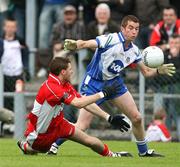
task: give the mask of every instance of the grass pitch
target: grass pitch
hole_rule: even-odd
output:
[[[131,152],[134,156],[133,158],[108,158],[102,157],[95,153],[89,149],[76,143],[68,141],[61,148],[57,156],[47,156],[43,154],[33,155],[32,156],[28,155],[23,155],[17,146],[15,140],[11,139],[0,139],[0,167],[59,167],[180,167],[180,143],[149,143],[149,148],[155,148],[159,152],[165,155],[165,158],[142,158],[138,157],[137,152],[136,146],[134,142],[109,141],[105,141],[109,146],[110,149],[114,151],[127,151]]]

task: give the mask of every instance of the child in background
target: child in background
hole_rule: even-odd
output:
[[[160,109],[155,112],[153,118],[154,116],[152,123],[151,122],[147,129],[146,135],[146,139],[149,141],[159,141],[166,142],[171,141],[171,137],[170,133],[165,124],[166,118],[166,113],[164,109],[162,108]]]

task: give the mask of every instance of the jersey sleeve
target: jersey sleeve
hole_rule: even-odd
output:
[[[161,134],[160,132],[161,141],[166,142],[171,140],[171,137],[170,133],[167,128],[164,124],[161,124],[157,126],[160,128]]]
[[[105,48],[109,46],[114,45],[116,42],[117,44],[117,38],[115,34],[116,33],[109,33],[111,34],[98,36],[96,38],[97,45],[98,43],[98,48]]]
[[[71,102],[75,97],[80,98],[81,96],[75,89],[72,85],[68,84],[67,85],[67,89],[68,91],[64,93],[63,99],[64,103],[68,105],[68,104],[72,103]]]

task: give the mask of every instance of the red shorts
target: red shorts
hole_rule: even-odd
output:
[[[67,138],[73,135],[75,130],[75,126],[69,122],[67,120],[63,119],[57,128],[55,128],[51,131],[47,133],[39,134],[38,135],[34,142],[33,141],[32,147],[33,149],[43,152],[47,152],[50,148],[53,142],[54,142],[59,138]]]

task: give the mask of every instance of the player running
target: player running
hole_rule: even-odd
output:
[[[85,95],[90,95],[98,92],[102,90],[102,87],[105,81],[110,85],[115,81],[119,83],[120,88],[116,93],[110,97],[105,97],[97,101],[98,106],[107,100],[111,100],[113,104],[117,107],[131,120],[132,124],[132,130],[136,140],[137,147],[139,152],[139,156],[144,157],[152,157],[163,156],[159,154],[154,152],[154,150],[148,150],[147,143],[144,134],[144,129],[142,123],[142,118],[140,112],[139,112],[132,96],[125,85],[121,76],[121,71],[128,66],[133,63],[137,64],[142,74],[146,77],[151,77],[159,74],[163,74],[171,76],[175,73],[175,68],[173,64],[169,64],[163,65],[157,68],[150,68],[144,65],[141,53],[136,45],[133,44],[133,42],[136,38],[138,34],[139,30],[139,19],[132,15],[128,15],[123,18],[121,25],[121,32],[115,33],[111,33],[107,35],[103,35],[96,37],[96,39],[87,41],[81,40],[77,40],[77,41],[69,39],[65,40],[64,49],[73,50],[87,48],[91,49],[96,48],[94,55],[89,65],[88,65],[86,74],[81,86],[81,93]],[[78,127],[83,130],[86,130],[89,126],[93,118],[92,114],[86,111],[86,109],[81,109],[76,125]],[[58,146],[64,142],[63,139],[56,141],[49,150],[49,154],[56,154]]]
[[[84,107],[87,110],[93,114],[105,119],[110,123],[118,128],[122,131],[127,131],[130,127],[128,123],[124,121],[122,116],[118,115],[112,116],[100,109],[94,102],[102,98],[112,96],[117,90],[119,86],[114,83],[110,86],[104,86],[102,90],[97,93],[93,95],[81,97],[71,85],[69,82],[72,74],[73,73],[71,65],[70,60],[66,58],[56,58],[51,61],[50,67],[50,73],[48,78],[42,85],[39,90],[35,100],[33,109],[28,116],[28,123],[27,128],[25,132],[25,140],[19,140],[18,145],[24,154],[32,154],[40,152],[47,152],[50,148],[51,144],[59,138],[67,138],[91,148],[94,151],[103,156],[113,157],[132,156],[129,152],[113,152],[109,150],[107,145],[102,143],[99,139],[88,135],[81,130],[77,128],[72,124],[65,120],[62,112],[64,104],[71,105],[80,108]]]

